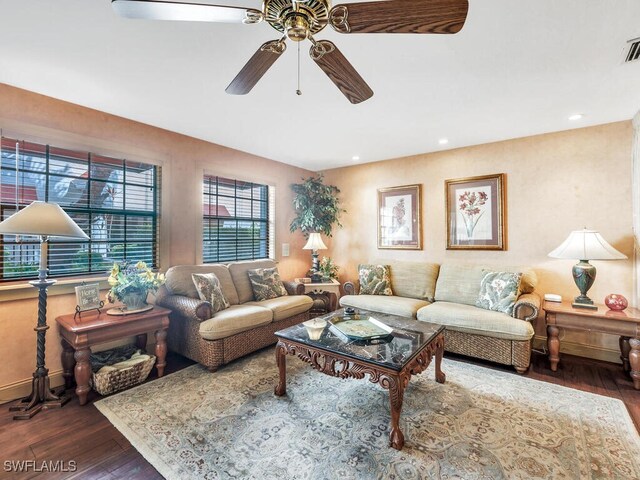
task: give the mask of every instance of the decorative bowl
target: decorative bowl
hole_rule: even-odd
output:
[[[628,300],[623,296],[619,294],[611,294],[606,296],[604,301],[606,306],[611,310],[620,311],[625,310],[628,306]]]

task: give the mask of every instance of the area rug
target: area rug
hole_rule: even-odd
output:
[[[447,359],[442,364],[448,380],[442,385],[435,382],[433,367],[412,379],[405,393],[401,424],[407,442],[401,452],[388,447],[389,419],[388,392],[366,380],[341,380],[318,373],[295,357],[287,357],[287,396],[279,398],[272,393],[278,375],[272,348],[235,362],[213,374],[197,365],[97,402],[96,406],[150,463],[167,479],[430,479],[582,479],[593,478],[640,479],[640,439],[626,408],[621,401]]]

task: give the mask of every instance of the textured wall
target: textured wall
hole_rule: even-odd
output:
[[[631,299],[633,287],[633,248],[631,178],[632,123],[629,121],[417,156],[326,171],[327,181],[338,186],[348,213],[343,219],[344,229],[335,232],[329,253],[342,268],[342,279],[355,278],[357,264],[377,258],[418,259],[439,262],[459,262],[525,265],[533,266],[539,275],[538,293],[555,292],[568,299],[578,294],[570,273],[573,261],[550,259],[547,254],[565,240],[571,230],[586,227],[599,230],[607,241],[631,258],[624,261],[595,261],[599,276],[588,294],[601,304],[608,293],[617,292]],[[506,172],[507,200],[508,251],[446,251],[444,180],[449,179]],[[377,250],[376,230],[377,188],[414,184],[423,184],[423,251]],[[567,332],[568,340],[611,349],[617,349],[617,338],[585,334],[577,336]],[[543,322],[539,320],[537,332],[544,335]]]
[[[288,226],[293,217],[292,196],[289,186],[311,172],[111,115],[0,84],[0,127],[5,135],[51,143],[57,146],[82,149],[162,164],[161,252],[161,267],[165,269],[172,265],[199,262],[201,255],[201,183],[203,172],[269,184],[275,187],[276,199],[276,256],[284,279],[304,275],[310,264],[308,252],[301,250],[305,240],[301,234],[291,235]],[[35,300],[7,300],[0,291],[0,337],[5,339],[0,350],[0,390],[10,384],[29,379],[35,367],[35,336],[34,331],[37,305]],[[60,369],[60,348],[55,327],[55,316],[73,311],[76,299],[73,295],[50,296],[48,322],[52,327],[47,338],[47,365],[52,372]],[[281,242],[291,243],[291,257],[280,258]]]

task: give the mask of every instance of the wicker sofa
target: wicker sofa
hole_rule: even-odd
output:
[[[371,295],[359,295],[356,283],[347,281],[344,285],[345,296],[340,299],[341,306],[416,318],[420,320],[445,325],[445,350],[456,353],[514,366],[519,373],[524,373],[529,368],[534,329],[531,323],[537,318],[540,306],[540,297],[533,291],[538,281],[535,272],[528,268],[506,267],[492,267],[484,265],[446,264],[440,265],[432,263],[420,262],[379,261],[375,263],[390,265],[393,296]],[[521,294],[517,300],[512,317],[504,313],[477,308],[475,304],[484,270],[522,272]]]
[[[276,267],[275,262],[268,260],[239,262],[229,264],[193,265],[172,266],[166,273],[166,284],[158,291],[157,304],[172,310],[167,341],[169,348],[205,366],[212,371],[238,358],[276,342],[273,332],[307,320],[314,300],[304,294],[304,285],[293,282],[283,282],[289,295],[259,302],[254,300],[252,287],[247,273],[249,269]],[[225,297],[230,303],[231,307],[213,314],[210,302],[200,300],[191,276],[194,273],[213,273],[218,277]]]

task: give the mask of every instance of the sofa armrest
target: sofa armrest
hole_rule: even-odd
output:
[[[303,295],[305,292],[305,287],[303,283],[292,281],[283,281],[286,290],[289,295]]]
[[[343,289],[346,295],[356,295],[358,294],[358,290],[356,286],[355,282],[348,281],[343,284]]]
[[[516,318],[530,322],[536,319],[538,315],[541,303],[539,295],[535,293],[528,293],[520,296],[516,302],[514,307],[513,316]]]
[[[157,299],[156,303],[161,306],[171,309],[173,313],[179,314],[184,317],[198,321],[202,321],[210,319],[213,315],[213,309],[211,303],[203,300],[190,298],[189,296],[166,294]]]

